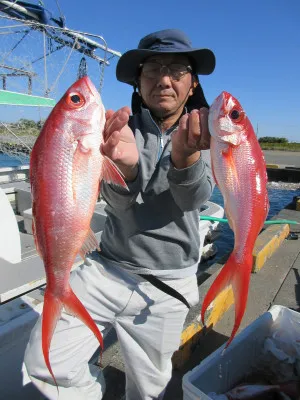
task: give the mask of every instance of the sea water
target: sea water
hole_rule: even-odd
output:
[[[4,153],[0,153],[0,168],[9,167],[15,167],[23,165],[28,165],[29,163],[29,157],[25,156],[14,156],[8,155]]]
[[[267,221],[277,214],[290,203],[292,202],[294,196],[300,196],[300,184],[287,183],[283,182],[268,182],[268,191],[270,206],[269,214],[267,215]],[[214,242],[217,247],[218,251],[217,255],[211,260],[207,261],[207,265],[211,265],[212,263],[217,262],[218,258],[222,256],[227,253],[233,249],[234,241],[234,237],[233,232],[227,223],[220,223],[218,227],[220,234]],[[224,207],[224,203],[223,198],[219,189],[215,187],[210,201],[218,204]],[[223,216],[226,218],[226,215]]]

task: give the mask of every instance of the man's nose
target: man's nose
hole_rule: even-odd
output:
[[[170,77],[166,71],[162,71],[162,72],[159,77],[157,82],[157,86],[162,87],[170,87],[172,86]]]

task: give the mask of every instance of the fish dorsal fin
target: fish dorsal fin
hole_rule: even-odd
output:
[[[113,161],[108,158],[108,157],[104,156],[104,158],[102,168],[102,179],[109,183],[113,183],[121,186],[128,189],[128,188],[124,180],[122,172],[119,169]]]
[[[97,249],[99,251],[100,251],[99,244],[97,239],[94,233],[91,228],[90,228],[87,236],[85,240],[79,253],[82,258],[84,259],[87,253],[91,252]]]

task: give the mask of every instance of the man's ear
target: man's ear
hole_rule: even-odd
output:
[[[134,86],[135,90],[135,92],[137,88],[137,92],[139,96],[141,96],[140,89],[140,78],[137,78],[136,82],[135,80],[135,88]]]
[[[193,91],[195,90],[199,83],[198,76],[196,75],[192,75],[192,87]]]
[[[192,80],[190,88],[188,97],[189,97],[193,96],[194,92],[195,89],[198,83],[195,80],[193,74],[192,76]]]
[[[198,76],[196,75],[192,75],[192,81],[189,94],[189,97],[193,95],[196,88],[199,84]]]

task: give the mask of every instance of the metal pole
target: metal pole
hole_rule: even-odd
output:
[[[31,95],[32,93],[32,77],[30,76],[28,76],[28,94]]]

